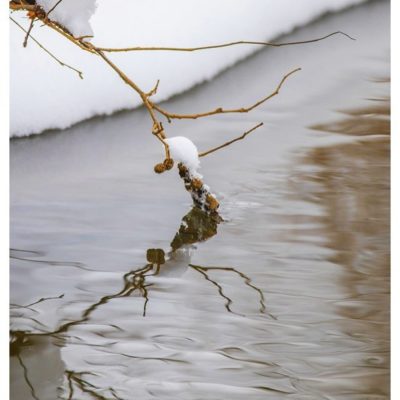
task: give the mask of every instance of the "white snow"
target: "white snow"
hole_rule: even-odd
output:
[[[59,4],[57,0],[37,0],[37,3],[42,6],[45,11],[50,13],[49,18],[59,23],[68,29],[75,37],[88,36],[93,36],[93,31],[89,21],[96,9],[96,0],[62,0]]]
[[[197,148],[193,142],[189,139],[185,137],[181,136],[178,136],[165,139],[169,146],[171,156],[174,161],[183,163],[189,170],[192,175],[198,175],[197,172],[200,166],[200,162]]]
[[[164,45],[179,46],[194,46],[241,40],[272,40],[296,27],[307,23],[327,11],[337,10],[365,0],[248,0],[244,1],[220,0],[185,1],[179,0],[130,0],[97,0],[98,8],[90,21],[95,35],[91,42],[98,46],[109,47]],[[55,32],[36,23],[31,34],[63,61],[84,72],[84,80],[79,79],[76,73],[58,64],[31,40],[26,48],[21,47],[25,34],[10,21],[10,54],[10,136],[22,136],[53,128],[65,128],[86,118],[140,105],[141,101],[100,58],[83,51]],[[168,52],[139,52],[110,54],[110,58],[114,61],[144,90],[150,90],[159,78],[160,84],[155,100],[160,101],[214,76],[220,71],[257,50],[258,46],[237,46],[222,49],[190,53]],[[89,24],[84,30],[80,29],[92,11],[94,2],[89,0],[64,0],[51,14],[60,19],[69,14],[77,4],[82,4],[82,9],[86,10],[82,19],[64,21],[76,35],[89,33]],[[25,27],[30,25],[25,13],[15,12],[12,17]],[[48,8],[55,0],[41,0]],[[339,36],[328,40],[345,40]]]

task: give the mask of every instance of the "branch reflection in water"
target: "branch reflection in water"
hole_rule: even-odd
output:
[[[10,333],[10,356],[16,357],[23,371],[23,376],[32,398],[39,399],[38,395],[30,378],[28,369],[23,360],[24,349],[30,348],[34,353],[35,346],[48,346],[58,352],[64,341],[63,335],[72,327],[87,322],[90,318],[93,312],[113,299],[132,296],[137,294],[144,298],[142,316],[146,316],[150,297],[149,288],[156,283],[146,283],[147,278],[162,275],[165,270],[176,270],[181,274],[189,268],[197,272],[215,287],[219,296],[223,298],[226,310],[231,313],[238,314],[232,310],[233,300],[225,294],[222,284],[210,276],[210,272],[216,272],[233,273],[240,277],[246,285],[257,293],[260,311],[275,319],[271,314],[266,313],[265,299],[262,290],[252,283],[250,277],[233,267],[204,266],[191,264],[192,253],[196,243],[203,242],[217,234],[218,224],[224,221],[217,212],[206,212],[194,206],[182,219],[180,226],[171,243],[170,251],[166,254],[164,250],[159,248],[148,249],[146,256],[147,262],[143,267],[127,272],[123,277],[123,288],[116,293],[104,296],[83,311],[80,318],[64,323],[51,332],[31,332],[13,329]],[[97,399],[119,398],[113,388],[100,388],[95,386],[87,380],[86,376],[97,375],[93,373],[85,371],[76,372],[63,368],[62,378],[64,390],[57,386],[56,390],[60,396],[60,391],[66,393],[65,399],[73,399],[77,391],[84,393]],[[25,309],[36,313],[34,305],[47,301],[61,299],[63,295],[44,298],[27,305],[11,304],[12,309]],[[99,392],[104,393],[104,389],[108,392],[107,397],[103,397]],[[59,354],[56,358],[64,365]],[[40,322],[31,317],[30,319],[42,325]]]

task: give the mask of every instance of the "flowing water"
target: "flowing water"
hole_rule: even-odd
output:
[[[383,400],[389,395],[389,1],[374,1],[336,15],[329,15],[281,40],[298,40],[320,36],[340,29],[357,38],[355,42],[340,36],[310,45],[265,49],[223,73],[219,77],[163,104],[170,111],[195,112],[220,106],[235,107],[250,104],[273,90],[284,74],[299,65],[303,69],[287,81],[278,96],[248,114],[215,116],[198,121],[177,121],[165,125],[170,136],[186,135],[203,151],[238,135],[261,120],[266,124],[243,140],[202,159],[202,175],[220,201],[223,223],[194,210],[176,170],[156,176],[152,167],[162,160],[162,150],[150,132],[150,120],[143,109],[90,120],[65,130],[11,141],[11,390],[12,400],[97,399],[210,399]]]

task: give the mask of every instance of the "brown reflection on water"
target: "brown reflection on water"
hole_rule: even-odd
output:
[[[313,125],[311,129],[328,132],[358,136],[379,135],[390,135],[390,102],[388,98],[381,98],[377,99],[371,99],[374,103],[367,107],[357,108],[340,112],[347,117],[335,122],[324,123]]]
[[[336,393],[339,399],[357,398],[380,399],[389,397],[390,303],[390,174],[389,102],[384,99],[380,102],[374,101],[372,106],[346,112],[346,118],[334,123],[320,124],[312,128],[362,137],[353,142],[312,149],[302,161],[307,173],[300,173],[293,184],[294,192],[301,193],[306,186],[310,191],[302,194],[305,200],[321,207],[323,211],[319,233],[324,240],[324,246],[333,252],[327,259],[340,268],[337,282],[343,293],[342,299],[332,302],[337,319],[334,326],[329,325],[332,338],[346,337],[353,343],[347,352],[336,357],[336,369],[341,372],[335,376],[321,375],[315,380],[314,385],[327,393]],[[368,397],[356,397],[361,393]],[[330,384],[324,382],[324,376]]]

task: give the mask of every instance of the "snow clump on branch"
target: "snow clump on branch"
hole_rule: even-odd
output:
[[[74,37],[93,36],[93,31],[89,21],[96,9],[97,5],[97,0],[60,0],[37,0],[37,4],[43,7],[46,13],[50,13],[49,19],[59,23],[70,31]]]
[[[172,158],[176,161],[185,165],[189,170],[192,176],[200,176],[197,172],[200,166],[199,154],[197,148],[193,142],[187,138],[183,136],[175,136],[177,137],[172,137],[165,140],[169,146],[170,153]]]

